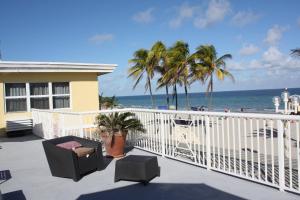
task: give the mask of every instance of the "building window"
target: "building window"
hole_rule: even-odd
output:
[[[5,98],[6,112],[16,112],[27,111],[26,94],[26,84],[24,83],[6,83],[5,86]]]
[[[70,86],[69,82],[56,82],[54,83],[5,83],[5,104],[6,112],[16,112],[27,111],[29,112],[31,108],[40,109],[53,109],[70,108]]]
[[[53,105],[53,109],[64,108],[70,108],[70,94],[69,83],[67,82],[58,82],[56,83],[52,83],[52,91]]]
[[[30,83],[30,102],[31,108],[40,109],[48,109],[50,108],[49,101],[49,90],[48,83]]]

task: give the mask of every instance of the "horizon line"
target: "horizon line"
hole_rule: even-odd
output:
[[[241,89],[235,90],[229,90],[217,91],[213,91],[213,93],[228,92],[232,92],[245,91],[249,91],[266,90],[276,90],[283,89],[283,90],[287,87],[282,87],[284,88],[274,88],[260,89],[256,89],[240,90]],[[150,94],[140,94],[136,95],[123,95],[121,96],[113,95],[111,96],[120,97],[125,97],[142,96],[150,96]],[[206,94],[206,92],[191,92],[187,94],[194,94],[198,93],[202,94]],[[300,87],[289,87],[291,88],[286,88],[289,89],[299,89]],[[166,95],[165,93],[162,93],[158,94],[153,94],[153,96],[160,95]],[[178,93],[178,95],[181,94],[185,94],[183,93]],[[172,94],[173,93],[168,94],[171,96]]]

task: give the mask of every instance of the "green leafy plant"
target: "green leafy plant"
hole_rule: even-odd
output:
[[[108,115],[100,114],[96,117],[96,123],[100,131],[100,133],[106,133],[112,140],[112,144],[113,146],[114,137],[116,134],[120,134],[120,133],[124,136],[126,136],[129,131],[133,131],[145,132],[144,126],[143,125],[140,120],[136,118],[135,114],[130,112],[126,112],[122,113],[116,112],[117,113],[112,113]]]
[[[103,107],[105,109],[110,108],[112,109],[113,108],[118,105],[118,104],[117,100],[115,96],[109,97],[105,97],[101,94],[100,96],[99,94],[99,105],[100,111]]]

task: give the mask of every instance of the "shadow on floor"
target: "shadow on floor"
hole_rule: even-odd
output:
[[[197,200],[201,199],[206,200],[220,200],[218,199],[227,200],[242,200],[244,199],[209,186],[204,184],[183,184],[161,183],[149,183],[146,187],[142,184],[136,184],[123,187],[94,193],[84,194],[78,197],[77,200],[86,200],[107,199],[114,200],[120,199],[141,200],[139,199],[148,200]]]
[[[2,196],[3,200],[26,200],[25,196],[22,190],[17,190],[19,191],[15,191],[3,194]]]
[[[107,168],[108,165],[112,162],[113,158],[114,157],[109,157],[105,156],[103,157],[104,163],[104,165],[103,170]]]
[[[111,162],[112,162],[114,158],[110,156],[105,156],[103,157],[104,161],[104,169],[106,169]],[[126,154],[134,149],[134,147],[132,146],[126,146],[124,150],[125,154],[126,157]]]
[[[134,147],[132,146],[126,146],[124,150],[125,154],[126,154],[134,149]]]
[[[42,139],[38,137],[31,133],[27,133],[29,134],[24,134],[13,136],[8,137],[2,136],[0,138],[0,142],[4,142],[2,143],[9,142],[23,142],[37,140],[42,140]]]

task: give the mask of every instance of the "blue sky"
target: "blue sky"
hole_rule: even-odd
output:
[[[118,64],[118,68],[112,74],[100,76],[99,87],[105,96],[116,95],[135,95],[144,94],[144,83],[132,91],[133,81],[127,78],[128,61],[136,49],[143,48],[150,48],[153,43],[161,39],[168,47],[178,40],[183,40],[189,43],[191,53],[201,44],[214,44],[219,55],[229,53],[233,54],[233,59],[227,63],[227,67],[235,76],[235,84],[228,80],[223,82],[216,82],[215,91],[295,87],[300,87],[300,59],[290,55],[290,49],[300,47],[300,1],[296,0],[275,1],[265,0],[254,0],[250,1],[226,0],[180,1],[176,0],[164,1],[128,1],[112,0],[108,1],[51,0],[42,1],[38,0],[19,1],[15,0],[0,0],[0,32],[1,48],[3,60],[30,61],[51,61],[109,63]],[[205,92],[205,86],[195,82],[190,88],[191,92]],[[164,93],[159,90],[154,93]]]

